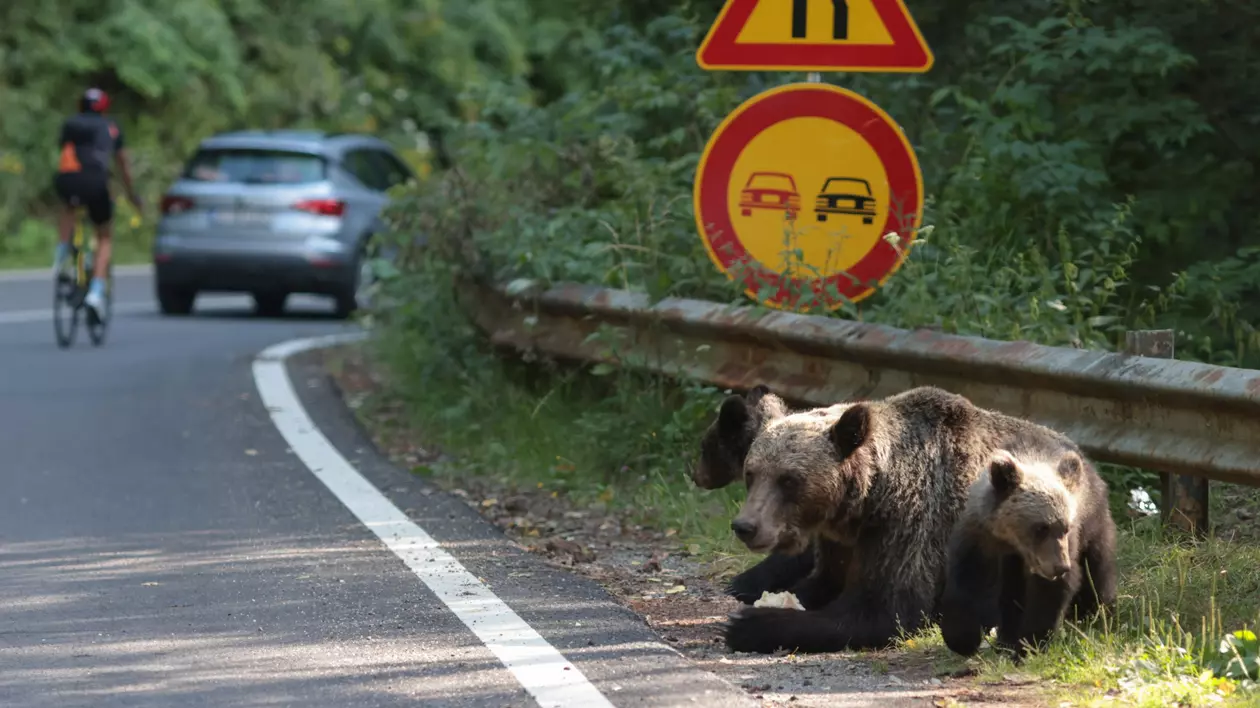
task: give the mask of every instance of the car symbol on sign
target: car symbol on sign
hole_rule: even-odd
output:
[[[872,224],[875,216],[875,200],[872,195],[869,183],[861,178],[832,177],[827,179],[816,199],[815,213],[819,222],[826,221],[828,214],[843,215],[861,215],[864,224]]]
[[[788,220],[794,220],[800,209],[800,197],[793,178],[790,174],[774,172],[754,172],[749,178],[740,195],[741,216],[750,217],[753,209],[771,209],[786,211]]]

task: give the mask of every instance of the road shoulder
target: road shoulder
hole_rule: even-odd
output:
[[[756,705],[742,691],[711,673],[697,667],[675,649],[660,640],[639,615],[614,601],[597,583],[549,566],[511,541],[460,498],[398,468],[382,455],[345,404],[324,367],[324,353],[318,350],[294,355],[288,361],[289,377],[304,409],[321,432],[356,470],[442,546],[587,677],[612,702],[620,706],[692,704],[710,706]]]

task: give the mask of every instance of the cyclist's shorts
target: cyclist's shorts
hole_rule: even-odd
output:
[[[87,172],[60,173],[55,177],[54,185],[57,193],[63,202],[71,206],[85,207],[93,224],[102,225],[110,222],[113,216],[114,206],[108,187],[106,175]]]

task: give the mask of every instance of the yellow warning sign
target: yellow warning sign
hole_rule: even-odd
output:
[[[927,72],[935,60],[902,0],[727,0],[697,52],[697,62],[703,68],[713,70],[880,71],[893,72]]]
[[[871,0],[782,0],[778,2],[758,2],[736,40],[740,44],[763,44],[783,43],[824,44],[840,42],[871,45],[891,45],[893,41]]]

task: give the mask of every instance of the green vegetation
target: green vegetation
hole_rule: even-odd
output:
[[[584,370],[544,361],[526,362],[494,352],[460,314],[447,289],[420,290],[415,311],[430,314],[408,326],[384,326],[373,353],[390,374],[390,396],[400,398],[427,445],[455,455],[449,462],[417,466],[416,473],[436,476],[456,486],[469,474],[493,478],[518,489],[540,486],[566,496],[576,509],[603,502],[650,528],[677,529],[680,541],[709,561],[712,572],[722,576],[742,569],[759,559],[741,548],[727,528],[743,496],[742,485],[710,492],[696,490],[685,475],[687,462],[694,459],[699,433],[711,419],[722,392],[703,385],[599,369]],[[989,651],[968,662],[946,651],[935,628],[906,640],[894,655],[874,654],[872,660],[883,666],[903,655],[926,654],[943,674],[970,663],[985,681],[1023,672],[1053,680],[1050,691],[1075,705],[1101,705],[1108,691],[1126,706],[1207,705],[1215,694],[1227,705],[1253,705],[1260,701],[1255,682],[1260,676],[1254,644],[1243,636],[1234,666],[1220,648],[1231,632],[1260,626],[1260,544],[1213,537],[1200,541],[1166,535],[1152,516],[1129,521],[1117,515],[1121,528],[1121,595],[1116,614],[1090,628],[1067,627],[1059,643],[1017,668]]]
[[[0,3],[0,102],[6,115],[0,123],[0,268],[33,259],[46,265],[52,254],[52,232],[41,229],[56,198],[50,183],[57,156],[56,133],[63,116],[73,111],[82,89],[95,83],[112,94],[114,115],[127,133],[136,184],[149,209],[142,227],[118,234],[143,252],[150,242],[158,198],[198,140],[220,129],[291,127],[370,131],[392,140],[422,174],[431,169],[429,154],[436,152],[441,165],[441,135],[455,123],[479,115],[479,102],[462,94],[491,85],[531,80],[541,87],[577,85],[571,54],[588,46],[589,32],[553,18],[574,15],[600,23],[600,3],[525,3],[515,0],[448,3],[437,0],[306,0],[297,3],[262,0],[55,0]]]
[[[1255,293],[1258,239],[1246,190],[1256,185],[1254,123],[1253,88],[1235,77],[1257,32],[1238,3],[1206,2],[1188,6],[1159,0],[1152,3],[992,3],[911,7],[938,57],[937,68],[925,76],[849,75],[823,77],[867,95],[901,122],[920,156],[928,193],[924,225],[904,267],[874,297],[831,314],[866,321],[1094,349],[1117,349],[1127,328],[1176,328],[1178,356],[1231,365],[1253,365],[1260,340],[1244,314]],[[718,3],[627,17],[613,11],[579,52],[587,76],[556,91],[516,80],[470,89],[462,95],[479,105],[478,114],[444,136],[453,165],[405,192],[392,216],[399,235],[426,234],[430,248],[409,252],[388,291],[400,303],[381,315],[379,352],[425,435],[457,457],[459,469],[500,476],[520,485],[545,484],[579,500],[608,499],[700,546],[728,572],[754,560],[734,545],[725,526],[743,490],[700,492],[687,482],[686,465],[723,392],[688,381],[674,382],[595,366],[585,370],[497,354],[460,314],[452,288],[456,277],[586,282],[668,296],[741,302],[745,296],[712,266],[696,234],[689,190],[699,154],[720,119],[749,95],[801,76],[703,72],[692,55]],[[1255,702],[1254,679],[1226,670],[1217,651],[1230,632],[1255,626],[1260,614],[1256,545],[1214,538],[1198,543],[1161,535],[1150,518],[1124,522],[1123,601],[1106,625],[1076,632],[1022,669],[1057,681],[1067,701],[1097,701],[1109,689],[1120,702],[1151,705]],[[1148,471],[1106,466],[1118,518],[1126,519],[1127,490],[1154,482]],[[978,661],[987,673],[1013,670],[988,656]]]
[[[454,276],[580,281],[667,295],[741,302],[745,297],[712,266],[695,232],[689,189],[699,154],[715,125],[744,98],[802,75],[700,71],[692,55],[720,2],[522,0],[306,0],[300,3],[259,0],[59,0],[0,5],[0,266],[46,263],[51,250],[49,210],[56,124],[88,82],[110,91],[131,144],[142,194],[151,206],[197,140],[218,129],[305,127],[373,131],[397,143],[425,178],[403,194],[393,216],[402,237],[424,232],[431,248],[409,254],[388,290],[401,301],[381,318],[383,354],[426,430],[475,469],[630,505],[734,563],[748,562],[722,530],[740,491],[698,492],[685,479],[685,465],[721,391],[599,368],[586,371],[498,357],[459,314],[451,288]],[[1116,349],[1126,328],[1173,327],[1179,357],[1254,367],[1260,340],[1250,318],[1260,277],[1259,125],[1260,14],[1243,0],[909,2],[909,6],[938,58],[928,75],[824,75],[878,103],[902,125],[920,157],[928,196],[923,229],[904,266],[878,294],[833,316],[1094,349]],[[1125,586],[1134,600],[1111,634],[1092,631],[1037,670],[1114,687],[1120,675],[1084,674],[1147,654],[1152,666],[1170,667],[1173,646],[1185,648],[1194,671],[1214,665],[1199,650],[1255,618],[1255,547],[1234,541],[1174,546],[1138,529],[1126,535]],[[120,226],[120,255],[145,253],[153,221],[152,207],[143,224]],[[1107,467],[1122,512],[1125,489],[1153,481],[1144,470]],[[1195,636],[1166,640],[1174,621]]]

